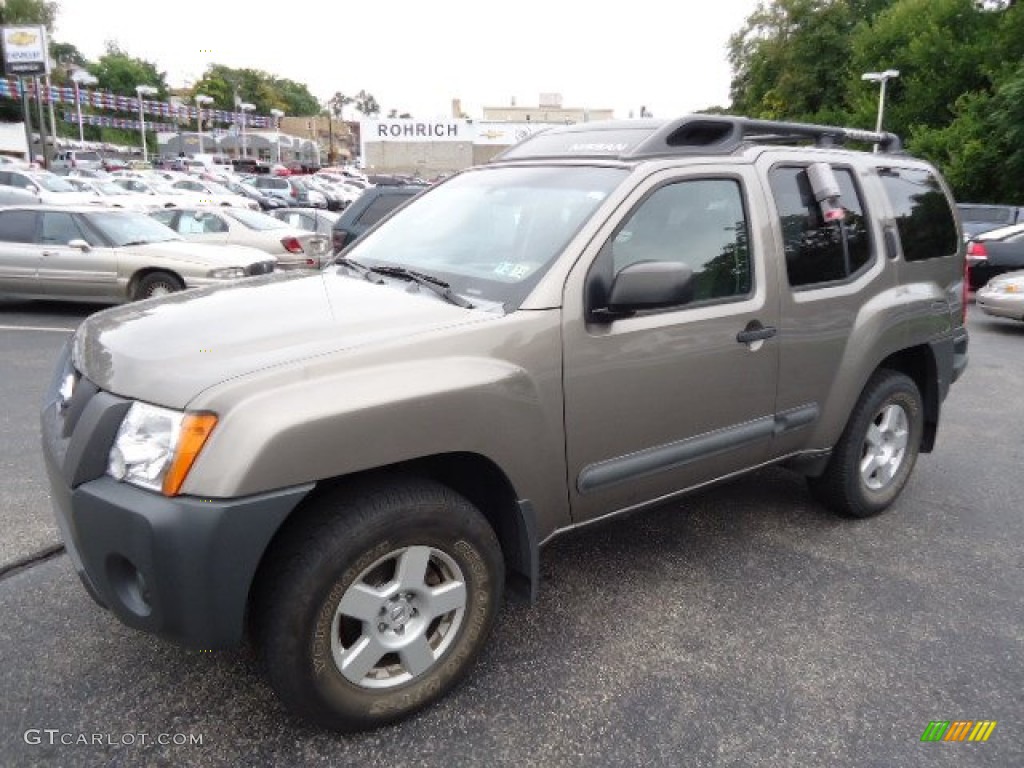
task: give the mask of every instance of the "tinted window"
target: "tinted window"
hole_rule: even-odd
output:
[[[201,234],[220,233],[228,231],[228,226],[220,217],[212,213],[200,212],[182,212],[177,223],[177,231],[183,234]]]
[[[360,225],[371,226],[377,222],[397,207],[408,200],[410,196],[402,195],[382,195],[369,203],[366,208],[357,220]]]
[[[16,210],[12,211],[0,212],[0,241],[26,243],[31,243],[35,241],[36,219],[36,212]]]
[[[905,260],[909,262],[952,255],[958,250],[955,220],[948,200],[935,176],[925,170],[893,169],[884,169],[879,173],[895,214],[897,227],[900,237]]]
[[[177,211],[173,210],[165,209],[164,210],[152,212],[149,216],[168,227],[174,228],[173,225],[174,220],[177,215]]]
[[[619,230],[611,242],[613,273],[639,261],[670,261],[683,264],[692,270],[694,283],[694,302],[747,295],[751,289],[752,277],[748,232],[740,185],[735,180],[707,179],[676,183],[659,188],[638,206]]]
[[[841,191],[840,204],[846,212],[842,219],[826,222],[816,200],[806,172],[803,168],[781,167],[770,171],[770,183],[779,215],[788,277],[791,286],[798,287],[843,280],[862,269],[871,259],[871,242],[862,202],[850,171],[842,168],[832,168]]]
[[[41,244],[56,244],[65,245],[75,239],[84,239],[82,232],[71,214],[60,212],[43,212],[40,239]]]

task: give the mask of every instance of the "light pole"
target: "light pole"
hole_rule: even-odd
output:
[[[84,131],[81,104],[80,87],[94,85],[98,82],[96,77],[84,70],[75,70],[71,76],[74,86],[75,97],[77,112],[77,116],[79,131],[80,143],[84,145]]]
[[[197,135],[199,143],[199,151],[201,155],[204,149],[203,144],[201,118],[202,105],[211,103],[215,100],[212,97],[202,94],[197,93],[194,98],[197,110]]]
[[[158,91],[155,87],[146,85],[137,85],[136,89],[139,105],[140,129],[142,143],[143,163],[148,162],[148,154],[146,138],[144,114],[143,101],[143,96],[148,96],[155,95]]]
[[[286,114],[281,109],[271,109],[270,112],[275,119],[275,133],[276,155],[276,159],[277,165],[281,163],[280,129],[281,118]]]
[[[244,102],[239,104],[239,109],[241,113],[241,157],[247,157],[246,136],[246,113],[249,111],[255,110],[255,104]]]
[[[880,89],[877,119],[875,131],[880,133],[882,129],[887,80],[900,76],[899,70],[888,69],[882,72],[870,72],[862,74],[861,79],[865,81],[880,83]]]

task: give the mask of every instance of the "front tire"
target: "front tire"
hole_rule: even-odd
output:
[[[183,290],[185,286],[180,278],[169,272],[158,271],[147,274],[138,280],[133,298],[138,300],[166,295]]]
[[[409,479],[383,484],[369,484],[320,497],[308,513],[281,532],[262,571],[254,605],[256,637],[272,688],[290,710],[323,726],[346,732],[371,728],[401,719],[443,696],[461,680],[478,657],[493,626],[503,591],[504,569],[501,551],[493,530],[477,509],[449,488],[427,481]]]
[[[828,507],[847,516],[863,518],[879,514],[891,505],[905,485],[918,456],[923,430],[923,407],[921,395],[915,382],[903,373],[881,368],[873,374],[855,407],[825,471],[820,477],[807,479],[813,496]]]

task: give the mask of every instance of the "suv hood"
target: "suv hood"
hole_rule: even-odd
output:
[[[415,336],[443,327],[479,322],[500,316],[488,312],[464,309],[447,303],[429,291],[409,292],[407,284],[389,281],[384,285],[332,273],[313,274],[279,273],[208,288],[195,289],[108,309],[91,316],[81,325],[74,338],[74,362],[80,372],[99,387],[115,394],[173,408],[183,408],[204,390],[226,380],[264,369],[362,346],[401,339],[413,345]]]

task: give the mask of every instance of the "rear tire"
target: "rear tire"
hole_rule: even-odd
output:
[[[261,570],[254,599],[253,614],[256,638],[271,686],[290,710],[325,727],[345,732],[374,728],[405,717],[445,695],[463,678],[479,655],[494,624],[503,591],[504,571],[502,554],[493,530],[476,508],[448,488],[426,480],[400,479],[387,483],[365,484],[320,497],[306,514],[281,532]]]
[[[835,448],[825,471],[820,477],[807,478],[813,496],[826,506],[843,515],[859,518],[865,518],[881,513],[895,500],[904,487],[918,456],[923,430],[923,407],[921,395],[914,381],[904,374],[881,368],[873,374],[852,412],[846,427]]]

